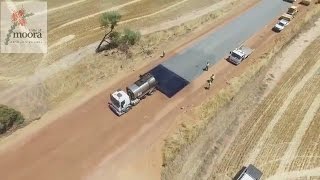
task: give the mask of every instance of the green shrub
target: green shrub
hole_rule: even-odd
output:
[[[130,29],[126,29],[123,31],[123,35],[121,39],[122,43],[127,44],[133,45],[140,40],[141,36],[140,32],[131,30]]]
[[[2,134],[6,132],[9,129],[15,124],[20,124],[24,122],[24,118],[20,112],[8,107],[9,106],[1,105],[0,106],[0,134]]]

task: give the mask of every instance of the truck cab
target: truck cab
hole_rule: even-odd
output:
[[[131,106],[131,103],[130,98],[126,92],[122,90],[117,90],[117,91],[111,94],[110,96],[110,100],[111,102],[109,104],[110,109],[115,112],[118,116],[120,116],[130,110]]]
[[[233,64],[238,65],[251,54],[254,50],[255,49],[252,49],[243,45],[241,45],[241,46],[230,52],[230,54],[228,58],[226,59]]]
[[[132,107],[136,105],[143,99],[148,95],[152,95],[153,93],[156,89],[157,83],[158,83],[154,76],[149,73],[147,73],[139,76],[141,77],[134,83],[126,88],[126,92],[120,89],[116,91],[110,95],[110,102],[108,103],[111,110],[117,114],[119,116],[123,115],[123,114],[128,112]]]
[[[237,65],[240,64],[243,59],[245,59],[245,54],[242,50],[238,49],[233,50],[235,51],[230,52],[229,61]]]

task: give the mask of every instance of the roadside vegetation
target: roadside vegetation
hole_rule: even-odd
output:
[[[18,111],[16,111],[16,110],[4,105],[0,105],[0,134],[6,133],[7,131],[13,127],[13,126],[22,124],[24,122],[24,118],[22,114]]]
[[[172,167],[173,162],[179,153],[188,148],[188,145],[192,144],[210,122],[214,120],[214,116],[221,108],[230,103],[232,99],[250,79],[256,75],[263,67],[267,66],[278,53],[288,44],[292,41],[297,34],[306,28],[306,25],[312,26],[309,22],[313,22],[313,19],[319,17],[320,7],[314,7],[313,9],[307,12],[305,16],[300,16],[296,17],[295,22],[288,26],[286,30],[281,33],[270,42],[268,42],[269,48],[266,53],[254,59],[254,64],[250,66],[246,72],[240,76],[232,79],[229,86],[221,91],[215,96],[210,98],[205,102],[199,106],[193,109],[192,114],[198,120],[188,120],[187,118],[181,123],[180,127],[171,134],[165,141],[163,149],[163,166],[165,167],[162,173],[162,177],[165,179],[170,179],[170,174],[174,168],[180,168],[178,167]],[[180,161],[179,165],[181,165],[182,163]]]

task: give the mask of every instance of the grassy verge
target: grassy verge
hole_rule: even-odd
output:
[[[206,127],[208,123],[214,120],[213,116],[223,107],[228,104],[231,100],[251,78],[258,74],[261,69],[269,64],[272,60],[279,53],[281,53],[282,49],[286,47],[292,40],[296,36],[305,28],[312,25],[312,24],[308,22],[313,22],[313,18],[318,18],[320,14],[320,6],[315,6],[307,12],[305,16],[298,16],[292,24],[284,31],[277,36],[273,39],[267,42],[269,48],[267,48],[264,54],[257,58],[253,60],[255,63],[249,67],[242,75],[234,78],[230,81],[230,85],[224,89],[220,90],[218,94],[208,100],[197,107],[192,111],[193,116],[191,117],[195,117],[199,120],[186,120],[182,122],[180,127],[173,132],[165,141],[163,149],[163,165],[170,166],[170,164],[175,158],[180,151],[184,149],[195,140]],[[180,119],[182,117],[177,117]]]

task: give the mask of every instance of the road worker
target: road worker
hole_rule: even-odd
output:
[[[209,65],[210,65],[209,62],[207,62],[205,67],[204,70],[204,71],[208,71]]]
[[[165,52],[164,50],[161,56],[161,58],[165,57]]]
[[[209,77],[211,78],[207,80],[208,84],[207,90],[208,89],[210,89],[211,85],[213,82],[215,78],[215,74],[213,74]]]
[[[210,77],[210,81],[212,84],[215,78],[215,74],[212,74]]]
[[[207,89],[209,90],[211,86],[212,82],[209,80],[207,81],[208,83]]]

